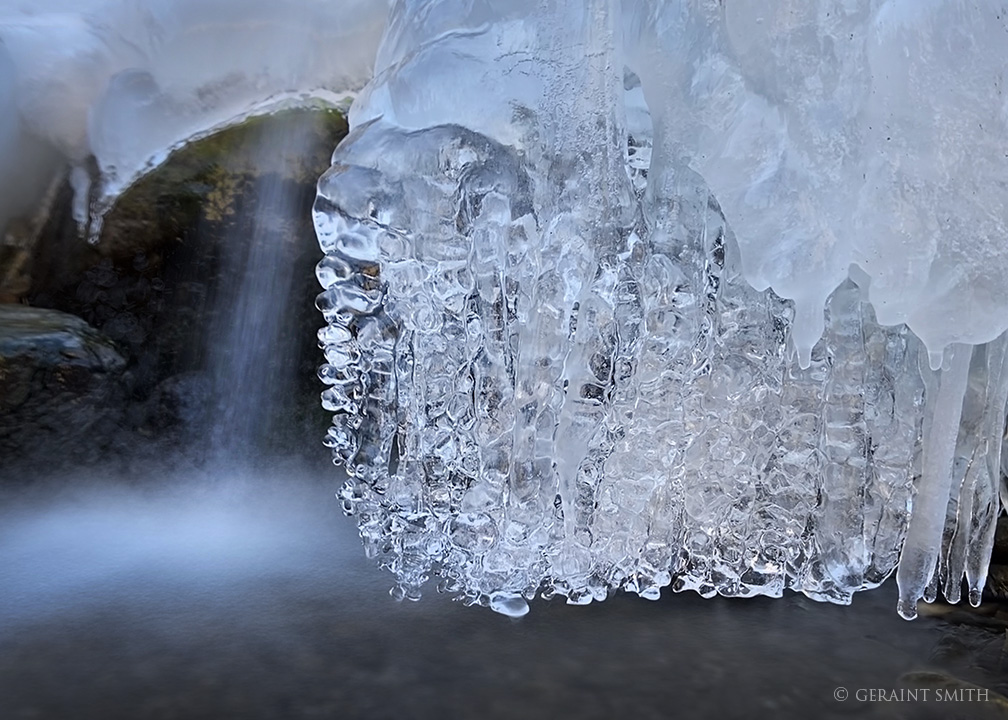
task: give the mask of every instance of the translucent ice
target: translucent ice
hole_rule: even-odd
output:
[[[1000,280],[1008,267],[1004,246],[1008,144],[1008,99],[1002,83],[1008,64],[1008,15],[1000,1],[778,2],[771,0],[715,3],[697,2],[636,3],[628,21],[640,39],[628,44],[629,64],[638,71],[669,153],[684,153],[707,180],[739,234],[746,277],[757,288],[771,287],[796,303],[798,352],[807,353],[819,335],[822,302],[855,262],[870,277],[869,296],[882,324],[906,323],[937,354],[951,342],[988,342],[1008,326],[1008,290]]]
[[[1000,89],[1008,60],[1007,21],[999,2],[762,2],[566,0],[492,3],[433,0],[394,3],[371,82],[351,109],[351,131],[320,184],[314,219],[325,258],[320,264],[324,405],[336,414],[326,442],[351,476],[341,494],[347,511],[357,515],[366,550],[397,575],[399,595],[414,598],[432,574],[450,591],[508,614],[521,614],[539,592],[583,604],[621,587],[654,599],[663,586],[729,595],[780,595],[787,587],[834,603],[881,582],[899,566],[900,612],[907,617],[940,586],[953,601],[965,576],[972,601],[980,600],[999,502],[1000,448],[1008,383],[1003,332],[1008,324],[1005,241],[1008,104]]]

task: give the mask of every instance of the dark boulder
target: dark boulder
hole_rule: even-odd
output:
[[[121,430],[127,393],[126,361],[106,336],[79,318],[59,311],[3,303],[0,311],[0,474],[17,474],[19,465],[33,460],[53,465],[98,459],[107,450]]]

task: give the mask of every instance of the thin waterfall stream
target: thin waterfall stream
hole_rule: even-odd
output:
[[[298,339],[290,328],[294,295],[296,244],[291,232],[298,213],[303,211],[295,185],[284,180],[280,167],[286,157],[303,155],[309,140],[309,123],[298,123],[260,132],[253,156],[261,171],[252,190],[255,198],[248,223],[235,223],[239,234],[250,224],[252,232],[245,237],[224,237],[221,278],[213,300],[216,310],[206,336],[212,389],[213,423],[210,433],[211,455],[218,463],[247,458],[262,446],[279,413],[275,412],[280,399],[289,394],[296,380],[294,363]]]

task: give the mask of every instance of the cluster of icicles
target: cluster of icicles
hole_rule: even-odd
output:
[[[779,595],[788,589],[838,603],[898,572],[901,615],[912,618],[919,598],[980,599],[1002,495],[1001,448],[1008,383],[1004,366],[1008,303],[1008,92],[1008,16],[999,0],[811,0],[799,4],[764,0],[514,0],[505,4],[449,0],[277,4],[230,0],[90,0],[74,5],[46,0],[0,9],[0,226],[30,211],[68,159],[78,197],[74,214],[94,232],[117,193],[181,142],[268,107],[349,98],[373,75],[350,110],[352,134],[335,152],[333,169],[320,181],[315,217],[321,248],[325,405],[335,416],[326,442],[349,473],[344,506],[357,516],[366,549],[396,574],[398,593],[412,598],[432,575],[452,594],[518,615],[537,593],[587,603],[620,588],[655,598],[664,586],[711,595]]]
[[[1000,507],[1001,453],[1008,385],[1002,317],[1005,289],[990,274],[1003,264],[1005,199],[989,186],[1004,170],[978,157],[1008,150],[1003,136],[966,128],[971,121],[1002,129],[1008,120],[987,102],[988,71],[1008,56],[990,28],[1004,24],[994,4],[933,3],[914,16],[896,3],[811,3],[786,17],[771,3],[594,2],[517,3],[497,15],[480,3],[395,3],[372,80],[351,110],[351,130],[320,183],[314,221],[325,258],[320,264],[324,406],[336,414],[326,442],[350,476],[340,496],[358,520],[366,551],[395,573],[398,595],[415,598],[431,575],[464,600],[520,616],[537,594],[584,604],[622,588],[655,599],[663,587],[734,596],[780,595],[787,589],[841,604],[897,572],[900,615],[913,619],[920,598],[958,601],[965,580],[970,603],[980,603]],[[919,121],[921,103],[962,131],[953,150],[940,127]],[[900,146],[879,150],[876,123]],[[927,218],[947,210],[954,219],[936,225]],[[945,71],[952,52],[959,74]]]

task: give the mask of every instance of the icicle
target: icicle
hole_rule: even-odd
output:
[[[966,554],[966,577],[969,589],[969,602],[975,607],[979,604],[985,583],[993,545],[997,517],[1000,511],[999,492],[1002,447],[1001,443],[1008,392],[1008,338],[1004,334],[987,346],[988,388],[982,429],[983,459],[978,458],[977,479],[972,500],[972,515],[970,523],[964,530],[969,532]]]
[[[960,601],[962,580],[965,573],[967,547],[970,537],[970,524],[973,513],[974,492],[980,476],[985,470],[982,461],[986,440],[983,429],[986,405],[988,400],[990,375],[988,367],[987,345],[974,348],[963,406],[953,467],[952,485],[946,513],[943,546],[939,568],[939,576],[945,598],[953,604]]]
[[[958,436],[954,470],[954,484],[948,507],[940,572],[945,598],[952,603],[960,602],[962,582],[965,575],[968,582],[970,602],[975,605],[979,603],[986,577],[986,572],[992,548],[995,524],[1000,505],[998,494],[1000,471],[1000,446],[1008,384],[1005,371],[1005,338],[1000,338],[974,351]]]
[[[941,371],[937,393],[928,394],[926,412],[930,417],[930,426],[925,438],[922,474],[913,503],[913,510],[897,573],[899,589],[898,613],[907,620],[916,618],[916,604],[932,581],[941,544],[945,513],[949,497],[955,449],[972,352],[972,347],[956,345],[948,350],[949,362],[947,368]]]

